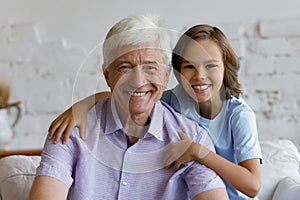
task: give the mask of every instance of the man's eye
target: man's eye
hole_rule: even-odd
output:
[[[154,65],[147,65],[143,66],[143,69],[147,71],[154,71],[158,70],[158,67]]]
[[[127,65],[122,65],[117,68],[119,72],[124,73],[130,72],[129,71],[133,68],[131,66]]]

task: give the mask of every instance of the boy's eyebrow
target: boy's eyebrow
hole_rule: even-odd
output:
[[[204,61],[207,63],[213,62],[214,63],[220,62],[220,60],[213,59],[209,59],[209,60]]]
[[[182,61],[182,63],[189,63],[191,62],[183,58]]]
[[[205,63],[215,63],[222,62],[220,60],[212,59],[208,59],[210,60],[206,60]],[[190,63],[192,62],[185,59],[182,59],[182,63]]]

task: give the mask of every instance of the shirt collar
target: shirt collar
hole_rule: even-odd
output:
[[[158,102],[156,102],[154,106],[153,111],[150,117],[151,119],[148,129],[149,130],[145,133],[144,138],[148,137],[153,136],[158,139],[158,140],[163,141],[163,126],[164,120],[163,115],[164,117],[164,111],[163,106],[159,100]],[[105,126],[104,131],[105,129],[105,134],[110,134],[114,133],[119,130],[125,131],[117,113],[115,102],[111,97],[107,104],[106,111],[106,119]]]
[[[110,134],[114,133],[119,130],[122,130],[123,128],[122,124],[118,116],[114,100],[112,99],[114,98],[109,98],[106,108],[106,118],[104,118],[105,122],[105,126],[104,131],[105,129],[105,134]]]
[[[163,141],[163,132],[164,116],[164,111],[163,106],[160,101],[159,101],[155,103],[151,117],[151,120],[148,131],[145,135],[144,137],[148,137],[151,135],[158,139],[158,140]]]

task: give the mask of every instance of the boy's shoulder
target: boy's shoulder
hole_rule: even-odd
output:
[[[227,111],[231,111],[237,113],[242,113],[246,111],[247,112],[253,112],[252,108],[249,106],[243,98],[238,98],[232,97],[228,99],[227,100]]]

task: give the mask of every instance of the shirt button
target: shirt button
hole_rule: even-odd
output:
[[[128,184],[126,181],[122,181],[122,185],[125,186]]]

